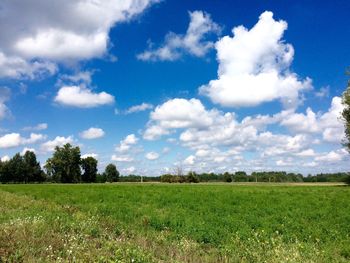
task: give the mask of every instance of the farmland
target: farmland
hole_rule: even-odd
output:
[[[350,188],[341,185],[255,184],[237,185],[233,183],[225,184],[136,184],[118,183],[116,184],[73,184],[69,185],[49,184],[15,185],[0,185],[0,256],[3,261],[67,261],[166,262],[345,262],[350,261]]]

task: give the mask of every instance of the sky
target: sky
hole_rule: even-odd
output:
[[[0,0],[0,160],[9,160],[16,152],[34,151],[43,166],[56,147],[69,143],[79,146],[83,157],[92,156],[98,159],[100,172],[109,163],[114,163],[122,174],[139,174],[151,176],[172,172],[178,168],[195,172],[276,171],[299,172],[305,175],[311,173],[348,171],[349,154],[342,145],[344,130],[340,116],[343,108],[341,97],[349,78],[345,73],[350,64],[350,35],[349,20],[350,2],[345,0],[325,1],[307,1],[143,0],[80,0],[76,1],[18,0]]]

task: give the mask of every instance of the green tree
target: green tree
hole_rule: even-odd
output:
[[[41,168],[40,164],[37,160],[35,153],[31,151],[26,151],[23,157],[24,167],[24,181],[27,182],[41,182],[45,181],[45,176]]]
[[[10,176],[9,181],[10,182],[27,182],[28,180],[25,175],[25,169],[24,160],[20,153],[17,153],[9,160],[8,165],[8,172]]]
[[[81,181],[81,170],[80,166],[81,162],[80,147],[74,147],[68,143],[61,147],[55,146],[55,151],[52,157],[48,159],[45,168],[48,175],[50,175],[55,182],[68,183],[76,183]]]
[[[232,176],[229,172],[225,172],[223,175],[224,179],[224,182],[232,182]]]
[[[191,171],[187,174],[186,180],[187,182],[192,183],[199,183],[199,178],[197,174],[195,172]]]
[[[349,79],[347,87],[343,94],[342,98],[342,102],[344,106],[343,113],[342,111],[342,116],[344,121],[345,131],[345,139],[343,143],[344,145],[350,153],[350,81]],[[350,175],[347,181],[348,183],[349,185],[350,183]],[[350,75],[350,71],[348,71],[347,74]]]
[[[9,161],[1,161],[0,159],[0,182],[5,183],[7,183],[11,181],[12,176],[10,172],[9,165]]]
[[[245,171],[239,171],[235,172],[235,173],[233,177],[234,178],[234,182],[246,182],[248,181],[248,177]]]
[[[82,168],[84,171],[82,175],[82,181],[85,182],[96,182],[97,172],[97,166],[98,162],[95,158],[91,157],[85,157],[87,158],[83,158],[81,161]]]
[[[117,182],[119,179],[119,172],[114,164],[108,164],[105,169],[104,175],[106,179],[106,181],[111,182]]]

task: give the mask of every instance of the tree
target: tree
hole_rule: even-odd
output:
[[[196,173],[192,171],[190,171],[187,176],[187,178],[186,176],[187,182],[192,183],[199,183],[199,179]]]
[[[26,151],[23,157],[24,167],[24,181],[27,182],[41,182],[45,181],[45,176],[42,170],[39,162],[37,161],[35,153],[31,151]]]
[[[81,161],[82,168],[84,171],[82,175],[82,181],[85,182],[94,182],[96,181],[97,173],[97,166],[98,162],[95,158],[91,157],[85,157],[87,158],[83,158]]]
[[[0,182],[5,183],[7,183],[11,181],[12,176],[10,172],[9,165],[9,161],[1,161],[0,159]]]
[[[224,182],[232,182],[232,176],[229,172],[225,172],[223,175],[224,179]]]
[[[245,171],[239,171],[235,172],[235,173],[233,177],[234,178],[234,182],[247,182],[248,180],[248,179],[247,175]]]
[[[345,130],[345,137],[346,137],[343,143],[344,145],[350,153],[350,81],[349,79],[347,87],[343,94],[342,98],[342,102],[344,106],[344,108],[342,114],[343,119],[345,123],[344,122]],[[347,181],[350,185],[350,176]],[[348,71],[347,74],[350,75],[350,71]]]
[[[28,181],[25,175],[25,169],[24,160],[20,153],[17,153],[9,160],[8,165],[8,171],[10,176],[9,180],[10,178],[9,182],[26,182]]]
[[[79,147],[74,147],[68,143],[61,147],[55,146],[55,151],[52,157],[48,159],[45,168],[48,174],[52,177],[53,181],[57,182],[66,183],[76,183],[81,181],[81,174],[80,163],[81,165],[80,151]]]
[[[111,182],[117,182],[119,179],[119,172],[114,164],[108,164],[105,169],[104,176],[105,174],[106,181]]]

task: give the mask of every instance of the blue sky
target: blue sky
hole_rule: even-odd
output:
[[[350,30],[347,25],[350,3],[346,1],[245,1],[195,1],[149,0],[67,1],[53,2],[41,0],[25,1],[1,1],[0,7],[0,155],[3,160],[25,149],[34,150],[42,164],[51,156],[54,147],[68,142],[81,147],[82,154],[96,156],[101,170],[110,162],[114,162],[123,174],[135,173],[154,176],[177,168],[202,172],[281,170],[306,173],[345,171],[349,160],[348,154],[342,146],[343,126],[339,118],[342,107],[340,97],[347,84],[345,70],[349,65]]]

